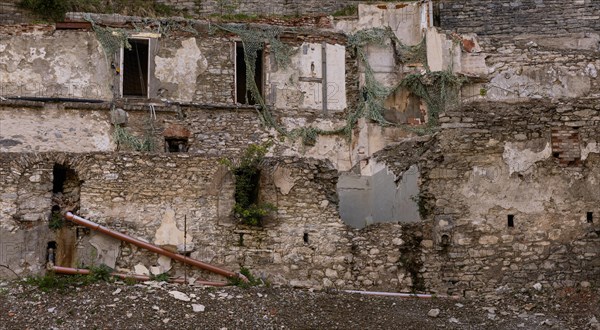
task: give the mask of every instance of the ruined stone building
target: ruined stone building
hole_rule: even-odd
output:
[[[600,2],[595,0],[445,1],[382,2],[338,1],[311,1],[240,1],[234,12],[259,15],[241,23],[219,19],[216,1],[161,1],[202,14],[194,18],[150,18],[104,14],[69,13],[63,23],[29,24],[7,19],[0,27],[0,277],[43,273],[52,249],[56,265],[80,268],[103,264],[122,272],[182,275],[183,265],[61,219],[66,210],[112,229],[208,263],[237,271],[243,266],[272,283],[292,286],[400,291],[419,291],[465,296],[540,282],[545,288],[597,284],[600,276]],[[274,205],[258,226],[243,224],[235,214],[237,166],[250,145],[269,148],[252,182],[256,187],[252,202]],[[350,4],[358,10],[348,16],[328,16]],[[262,8],[273,8],[285,16],[260,16]],[[190,269],[194,277],[217,279],[213,274]]]

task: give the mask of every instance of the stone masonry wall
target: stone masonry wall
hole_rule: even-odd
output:
[[[597,215],[600,198],[599,174],[600,110],[598,98],[569,102],[533,102],[511,104],[479,103],[463,107],[460,111],[446,113],[440,120],[444,129],[438,138],[438,145],[427,158],[431,163],[425,166],[424,198],[429,201],[434,223],[433,241],[437,254],[427,256],[424,263],[431,274],[435,274],[434,282],[452,292],[468,294],[478,291],[492,291],[502,286],[526,285],[539,282],[546,286],[575,286],[580,282],[597,280],[600,270],[597,253],[600,245],[597,220],[588,221],[587,214]],[[567,132],[569,139],[577,138],[577,143],[557,145],[550,136],[558,129]],[[448,234],[451,243],[446,247],[441,244],[443,234]],[[576,162],[565,158],[580,155]]]
[[[247,266],[256,274],[274,283],[306,287],[338,287],[355,288],[364,287],[399,290],[409,290],[411,281],[398,281],[409,277],[398,263],[398,252],[387,256],[386,249],[402,246],[402,240],[392,239],[393,233],[383,241],[348,228],[338,217],[335,189],[338,172],[322,161],[291,159],[267,159],[261,178],[261,199],[276,205],[277,211],[266,219],[263,229],[241,225],[231,217],[233,190],[231,174],[219,163],[219,158],[184,154],[99,153],[73,154],[46,153],[40,154],[23,154],[1,153],[0,170],[3,174],[2,217],[0,222],[3,238],[2,260],[9,262],[8,266],[22,274],[37,273],[43,268],[46,242],[59,240],[60,232],[48,229],[49,202],[39,188],[52,186],[52,168],[55,162],[73,169],[81,180],[80,195],[81,215],[100,224],[150,242],[159,242],[163,228],[170,228],[170,233],[182,231],[187,218],[188,246],[192,242],[191,257],[232,269]],[[58,245],[58,250],[72,249],[73,263],[64,266],[77,266],[110,261],[107,255],[116,256],[112,266],[124,271],[132,271],[135,265],[143,265],[149,268],[166,266],[157,256],[123,243],[107,241],[103,243],[105,250],[93,250],[90,246]],[[20,211],[18,190],[27,190],[31,200],[41,198],[30,213],[37,211],[40,217],[21,219],[12,216]],[[19,252],[34,259],[21,260],[5,247],[23,243],[23,234],[40,245]],[[92,232],[79,235],[80,245],[99,240]],[[175,211],[174,223],[170,223],[164,216],[168,209]],[[181,274],[182,268],[177,264],[171,274]],[[401,232],[402,227],[394,224],[394,233]],[[209,274],[199,274],[204,278],[214,278]]]
[[[600,2],[593,0],[563,1],[559,0],[529,0],[513,1],[479,0],[457,1],[439,0],[441,28],[455,31],[459,33],[476,33],[480,35],[517,34],[531,33],[536,34],[560,34],[584,32],[600,32],[600,27],[597,22],[600,18]]]
[[[313,0],[277,0],[273,1],[257,0],[237,0],[231,1],[209,0],[196,1],[184,0],[159,0],[157,1],[174,6],[175,8],[186,9],[192,13],[197,13],[203,15],[215,15],[238,14],[242,13],[249,15],[278,15],[289,16],[312,15],[324,14],[329,15],[341,9],[351,6],[356,6],[360,3],[377,2],[369,0],[363,1],[352,0],[348,1],[334,0],[317,1]]]

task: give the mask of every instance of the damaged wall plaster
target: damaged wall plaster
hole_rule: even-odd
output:
[[[323,102],[322,81],[323,76],[322,71],[322,45],[317,43],[304,43],[294,50],[294,54],[291,58],[291,63],[288,68],[275,71],[272,62],[271,67],[273,71],[267,72],[267,94],[266,99],[277,108],[282,110],[293,109],[322,111]],[[346,55],[344,45],[326,44],[327,96],[327,111],[342,111],[347,107],[346,96]]]
[[[54,151],[77,152],[112,151],[115,147],[112,141],[111,128],[108,111],[66,110],[50,106],[43,109],[21,109],[16,112],[11,108],[0,108],[0,151],[21,152],[41,152]]]
[[[197,46],[197,42],[195,38],[189,38],[181,42],[181,47],[176,50],[173,57],[165,57],[155,56],[154,59],[156,67],[155,72],[156,77],[163,83],[169,83],[177,86],[177,89],[171,95],[174,100],[189,102],[193,100],[196,89],[196,80],[208,69],[208,61]]]
[[[112,95],[110,88],[112,80],[109,67],[100,44],[92,32],[55,31],[52,35],[25,35],[0,37],[0,95],[7,96],[75,97],[93,99],[110,99]]]
[[[550,158],[552,154],[552,149],[550,143],[545,140],[531,140],[525,143],[521,142],[505,142],[503,156],[504,162],[509,166],[509,174],[516,172],[521,173],[526,171],[530,168],[537,162]],[[536,150],[535,146],[536,144],[545,146],[540,150]]]

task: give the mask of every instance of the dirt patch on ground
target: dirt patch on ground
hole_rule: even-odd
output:
[[[185,286],[154,282],[133,285],[120,282],[91,284],[84,286],[70,286],[61,290],[42,291],[38,287],[20,282],[0,282],[0,329],[276,329],[430,329],[439,328],[462,329],[600,329],[599,290],[590,288],[553,291],[524,289],[480,299],[458,299],[440,298],[426,299],[383,297],[335,292],[314,292],[300,289],[256,287],[245,289],[236,287],[218,288]]]

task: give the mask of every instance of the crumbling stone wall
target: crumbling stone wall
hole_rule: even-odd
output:
[[[485,65],[487,70],[482,70],[482,75],[490,80],[485,85],[487,98],[493,100],[528,99],[578,97],[600,93],[600,80],[598,73],[600,62],[598,55],[600,48],[600,35],[572,35],[568,37],[547,37],[538,35],[528,37],[524,39],[507,37],[486,37],[479,40],[484,53],[476,54],[475,58],[482,59],[485,55]]]
[[[600,12],[600,3],[593,0],[564,1],[556,0],[532,0],[510,1],[480,0],[459,1],[442,0],[438,1],[441,25],[443,29],[451,30],[461,33],[476,33],[480,35],[519,34],[527,33],[542,34],[560,34],[586,32],[599,32],[600,28],[597,23]]]
[[[276,15],[295,16],[304,15],[331,14],[341,9],[351,6],[355,6],[360,3],[376,1],[359,1],[353,0],[349,1],[331,0],[320,1],[310,0],[299,1],[279,0],[274,1],[254,0],[240,0],[230,1],[208,0],[199,1],[179,0],[157,0],[180,9],[187,9],[189,12],[204,15],[209,15],[213,14],[217,15],[238,14],[242,13],[249,15]]]
[[[440,118],[444,129],[438,137],[438,162],[426,165],[424,189],[430,196],[428,203],[433,211],[432,218],[436,227],[433,246],[441,248],[441,235],[448,234],[451,242],[437,258],[439,269],[434,272],[440,287],[446,286],[448,291],[468,294],[478,291],[491,291],[503,285],[526,285],[535,281],[554,287],[571,286],[598,278],[597,250],[600,243],[597,233],[597,223],[587,221],[587,212],[597,214],[600,191],[598,184],[598,118],[599,110],[597,98],[570,102],[527,102],[515,104],[479,103],[463,107],[461,111],[449,112]],[[579,163],[564,162],[556,144],[552,143],[551,134],[556,128],[575,129],[580,143],[570,145],[574,150],[595,150],[580,157]],[[431,259],[425,265],[435,265]]]

